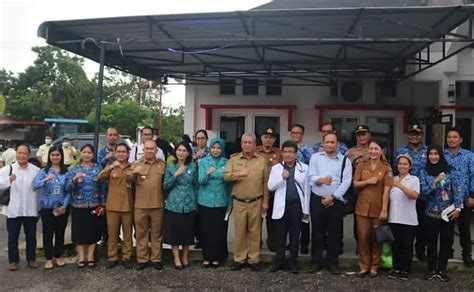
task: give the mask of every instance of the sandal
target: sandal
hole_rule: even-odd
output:
[[[366,277],[369,272],[367,271],[361,271],[357,273],[356,272],[356,277],[361,278],[362,278]]]
[[[63,258],[57,258],[56,260],[56,264],[58,267],[62,267],[66,264],[65,263]]]
[[[52,260],[47,260],[44,265],[44,268],[47,269],[52,269],[54,266]]]
[[[85,266],[85,261],[78,261],[77,263],[77,267],[80,268],[84,268]]]
[[[201,268],[209,268],[211,264],[211,263],[207,261],[208,262],[204,261],[206,262],[203,262],[201,266],[203,267]]]
[[[370,271],[369,276],[371,278],[376,278],[378,276],[378,272],[376,271]]]
[[[220,265],[220,263],[216,261],[217,262],[212,262],[211,264],[212,268],[218,268]]]
[[[95,261],[88,261],[87,263],[87,267],[91,268],[95,268],[96,266],[96,265]]]

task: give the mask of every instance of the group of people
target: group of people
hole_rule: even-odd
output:
[[[120,234],[123,241],[121,262],[125,268],[132,268],[133,229],[135,230],[137,271],[150,266],[162,270],[162,243],[171,245],[174,267],[179,270],[189,267],[189,249],[198,237],[202,250],[202,268],[219,267],[228,258],[227,235],[229,217],[232,211],[235,231],[233,271],[248,267],[255,271],[259,270],[263,217],[266,221],[268,249],[277,253],[270,271],[278,271],[286,266],[291,273],[298,273],[298,253],[308,253],[311,241],[311,271],[316,272],[326,268],[333,274],[340,274],[338,258],[343,248],[343,220],[346,215],[354,213],[354,230],[359,258],[359,277],[377,277],[383,245],[375,240],[374,229],[388,222],[394,237],[393,248],[393,267],[388,277],[408,280],[413,254],[413,243],[416,234],[416,254],[421,261],[427,259],[429,272],[425,278],[450,281],[445,269],[452,252],[454,224],[459,224],[463,259],[466,265],[472,265],[470,227],[471,208],[474,204],[474,155],[469,151],[461,148],[462,138],[460,131],[454,128],[447,132],[447,147],[444,151],[439,145],[423,146],[423,129],[413,124],[408,131],[408,144],[397,151],[392,168],[381,144],[373,139],[367,125],[358,125],[355,129],[357,145],[350,149],[341,142],[331,123],[322,125],[322,142],[310,147],[303,144],[304,126],[295,124],[291,130],[291,139],[282,143],[281,149],[274,147],[276,136],[274,129],[268,128],[260,137],[262,145],[256,146],[256,136],[252,133],[244,133],[241,138],[241,151],[226,159],[224,140],[220,138],[209,139],[206,130],[196,131],[196,147],[188,141],[179,142],[172,153],[162,150],[153,139],[152,129],[145,127],[141,133],[143,142],[131,149],[125,143],[118,143],[118,129],[108,128],[106,135],[107,144],[99,150],[96,158],[92,144],[80,148],[80,162],[68,168],[64,161],[64,147],[50,146],[42,169],[28,163],[29,147],[21,144],[16,150],[16,162],[0,171],[0,188],[12,187],[10,203],[2,209],[7,218],[9,270],[19,269],[18,236],[22,224],[26,233],[28,267],[36,268],[36,226],[39,212],[43,226],[43,242],[47,269],[63,265],[64,235],[68,217],[71,212],[72,240],[77,249],[77,268],[96,267],[94,249],[105,229],[108,236],[108,268],[113,268],[120,263],[118,248]],[[289,260],[284,258],[289,249]]]

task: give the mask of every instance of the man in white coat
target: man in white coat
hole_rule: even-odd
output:
[[[283,268],[285,260],[286,239],[289,234],[289,242],[290,258],[288,267],[291,273],[298,273],[298,268],[297,261],[301,223],[302,220],[308,220],[309,215],[309,201],[310,191],[308,179],[308,166],[296,159],[298,150],[298,146],[295,142],[289,141],[285,141],[282,145],[283,162],[275,165],[271,169],[268,185],[269,191],[275,191],[272,217],[275,221],[276,255],[271,271],[274,272]]]

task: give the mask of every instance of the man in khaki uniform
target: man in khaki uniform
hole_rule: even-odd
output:
[[[256,153],[264,157],[267,161],[269,169],[268,172],[270,172],[272,166],[281,162],[282,158],[281,150],[273,146],[276,141],[276,133],[272,128],[268,128],[261,136],[262,145],[256,147]],[[273,208],[274,192],[269,192],[269,204],[266,218],[267,236],[266,244],[270,251],[274,252],[276,251],[276,247],[274,221],[271,217],[272,215]]]
[[[255,153],[256,147],[256,139],[254,134],[250,133],[246,133],[242,135],[241,144],[242,152],[234,155],[230,159],[225,169],[224,176],[224,180],[233,183],[232,190],[234,214],[235,244],[234,259],[235,263],[231,270],[239,270],[245,267],[247,261],[252,271],[259,271],[261,230],[261,226],[262,212],[267,212],[269,195],[267,185],[269,172],[266,159]]]
[[[109,235],[108,244],[108,258],[109,264],[105,267],[108,269],[114,268],[118,263],[119,258],[117,245],[121,225],[123,231],[124,239],[122,253],[123,266],[128,269],[132,268],[133,264],[130,260],[132,252],[132,236],[133,214],[133,199],[131,189],[132,174],[131,165],[128,161],[128,158],[130,149],[126,144],[122,143],[116,146],[114,155],[117,161],[104,167],[98,176],[101,181],[108,181],[108,189],[106,205],[107,219],[107,227]]]
[[[153,264],[153,267],[158,270],[162,270],[162,227],[163,217],[164,199],[162,183],[166,167],[165,161],[156,159],[156,154],[158,150],[156,143],[153,140],[144,142],[144,156],[132,167],[135,180],[136,191],[135,192],[135,204],[134,215],[136,232],[137,250],[137,270],[143,270],[147,265],[150,260]],[[148,249],[149,235],[149,230],[151,230],[151,256]]]

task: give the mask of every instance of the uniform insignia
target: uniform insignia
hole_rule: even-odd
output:
[[[391,171],[389,171],[388,174],[389,177],[393,177],[393,172]]]
[[[422,153],[421,156],[422,158],[426,158],[427,157],[426,153]]]

